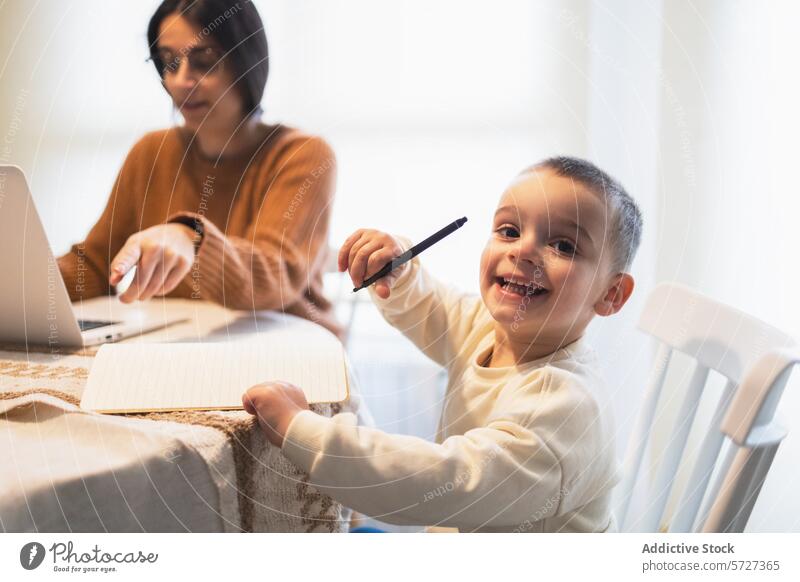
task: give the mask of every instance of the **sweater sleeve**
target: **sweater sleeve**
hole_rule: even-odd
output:
[[[373,286],[369,288],[371,298],[387,322],[399,330],[433,361],[445,367],[449,366],[466,336],[472,328],[481,300],[479,296],[460,292],[456,289],[437,280],[422,267],[418,257],[409,262],[409,267],[395,283],[388,299],[382,299],[377,295]],[[398,237],[404,250],[413,246],[406,238]]]
[[[554,515],[560,504],[562,476],[559,460],[538,431],[508,419],[497,419],[486,425],[449,438],[439,445],[416,437],[390,434],[356,425],[355,415],[344,413],[327,419],[308,410],[294,416],[283,445],[283,453],[297,465],[309,473],[311,484],[351,508],[386,522],[404,525],[438,525],[469,530],[478,528],[515,526],[531,516],[541,519]]]
[[[181,212],[169,217],[168,221],[180,216],[192,217],[203,222],[204,235],[198,250],[195,266],[187,277],[194,291],[193,297],[209,300],[233,309],[280,309],[296,302],[307,287],[312,273],[323,268],[327,253],[327,243],[330,214],[335,190],[336,168],[334,153],[325,141],[319,138],[294,139],[280,154],[276,171],[265,186],[264,198],[258,206],[244,236],[229,236],[206,217],[198,213]]]

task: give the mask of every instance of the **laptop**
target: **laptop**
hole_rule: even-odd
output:
[[[18,166],[0,165],[0,343],[7,343],[56,347],[79,347],[111,342],[157,329],[178,321],[186,320],[184,316],[167,314],[164,310],[128,309],[115,297],[103,298],[109,305],[109,309],[93,310],[109,317],[82,319],[75,314],[86,304],[73,306],[36,209],[23,171]]]

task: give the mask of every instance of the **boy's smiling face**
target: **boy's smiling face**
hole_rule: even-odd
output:
[[[493,220],[492,234],[481,257],[481,292],[484,302],[507,339],[532,343],[541,348],[550,347],[554,350],[580,337],[595,314],[608,315],[616,311],[608,309],[609,292],[612,298],[616,273],[611,273],[611,252],[606,234],[609,217],[604,201],[577,181],[560,176],[545,167],[518,177],[503,194]]]

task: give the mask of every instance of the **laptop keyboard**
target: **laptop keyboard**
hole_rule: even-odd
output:
[[[106,321],[84,320],[77,320],[81,331],[86,331],[114,324],[118,322]]]

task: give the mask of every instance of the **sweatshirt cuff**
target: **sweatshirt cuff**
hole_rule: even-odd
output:
[[[295,415],[290,424],[284,437],[282,452],[287,458],[304,471],[310,473],[315,460],[322,452],[325,432],[330,428],[331,419],[320,415],[308,410],[304,410]]]

